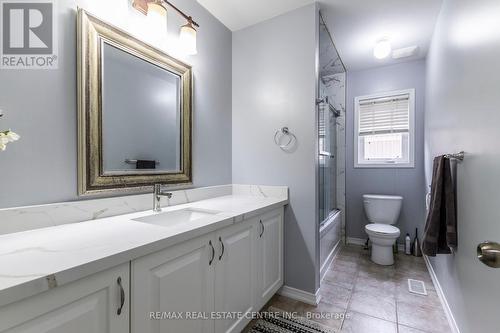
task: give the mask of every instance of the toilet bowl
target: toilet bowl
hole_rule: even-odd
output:
[[[400,235],[400,231],[397,227],[393,226],[398,220],[402,204],[403,197],[399,196],[364,194],[363,199],[365,213],[370,223],[365,226],[365,230],[368,235],[372,245],[371,260],[376,263],[382,265],[391,265],[394,263],[393,246],[396,240]]]

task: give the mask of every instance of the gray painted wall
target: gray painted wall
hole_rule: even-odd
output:
[[[6,113],[0,122],[0,128],[11,128],[22,136],[21,140],[10,145],[6,151],[0,154],[0,208],[7,207],[65,201],[77,199],[76,68],[76,7],[80,6],[105,20],[144,39],[152,33],[143,29],[146,17],[130,9],[130,0],[109,1],[94,0],[56,1],[59,24],[58,34],[59,48],[59,70],[0,70],[0,107]],[[194,104],[193,159],[194,186],[231,183],[231,32],[194,0],[172,1],[195,18],[201,26],[198,33],[198,55],[184,59],[193,65],[194,75]],[[169,31],[176,35],[183,21],[170,10],[169,15]],[[169,51],[176,52],[171,41]]]
[[[293,11],[254,26],[235,32],[233,38],[233,182],[250,184],[257,183],[273,185],[288,185],[290,189],[290,205],[286,208],[285,239],[285,285],[314,293],[319,286],[319,275],[317,271],[319,256],[317,218],[316,163],[316,143],[315,100],[317,93],[316,74],[318,27],[318,7],[314,4]],[[287,125],[298,139],[298,144],[294,151],[286,153],[273,143],[273,136],[276,130]]]
[[[401,231],[402,240],[408,231],[414,238],[415,227],[419,227],[421,222],[424,218],[425,201],[424,182],[424,153],[423,142],[425,79],[425,62],[422,60],[361,71],[348,72],[347,82],[346,153],[346,233],[348,237],[367,239],[364,227],[368,222],[365,215],[363,206],[362,195],[369,193],[402,195],[404,199],[401,214],[397,225]],[[411,88],[415,88],[415,168],[354,168],[354,98],[358,96]]]
[[[430,185],[432,156],[464,150],[466,154],[465,161],[457,166],[457,177],[458,249],[455,255],[440,255],[430,260],[461,332],[497,332],[500,325],[499,309],[500,289],[498,285],[500,278],[500,269],[492,269],[480,263],[476,257],[476,245],[487,239],[500,242],[500,229],[498,204],[500,181],[500,147],[498,143],[500,115],[499,109],[500,101],[500,37],[498,33],[498,19],[500,15],[500,7],[497,0],[468,1],[464,0],[445,0],[433,39],[427,61],[427,97],[425,130],[426,164],[426,182]]]

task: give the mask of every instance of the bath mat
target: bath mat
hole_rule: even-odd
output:
[[[248,332],[249,333],[338,333],[335,330],[300,316],[292,316],[287,312],[277,308],[271,307],[263,314],[263,318],[258,319]]]

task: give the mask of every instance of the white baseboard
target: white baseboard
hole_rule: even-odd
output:
[[[364,246],[366,242],[366,239],[351,237],[347,237],[347,244],[358,245]]]
[[[299,301],[312,305],[318,305],[321,299],[320,290],[318,289],[315,294],[287,286],[283,286],[278,292],[280,295]]]
[[[366,239],[351,237],[347,237],[347,244],[350,244],[364,246],[366,243]],[[400,252],[404,252],[404,244],[399,243],[398,246],[398,251]]]
[[[453,333],[460,333],[458,326],[454,318],[453,314],[442,289],[440,285],[439,281],[431,264],[427,256],[423,254],[423,257],[430,275],[444,310],[449,324],[451,328]]]

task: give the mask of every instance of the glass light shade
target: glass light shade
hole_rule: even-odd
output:
[[[165,47],[167,42],[167,10],[162,6],[158,4],[154,3],[148,3],[147,21],[148,29],[148,33],[150,36],[151,42],[156,46]]]
[[[180,34],[179,38],[180,44],[184,52],[189,55],[193,55],[197,54],[197,33],[194,27],[189,23],[187,24],[182,26],[180,30]]]
[[[389,56],[392,50],[391,44],[388,39],[383,39],[379,41],[378,41],[374,48],[374,57],[378,59],[383,59]]]

